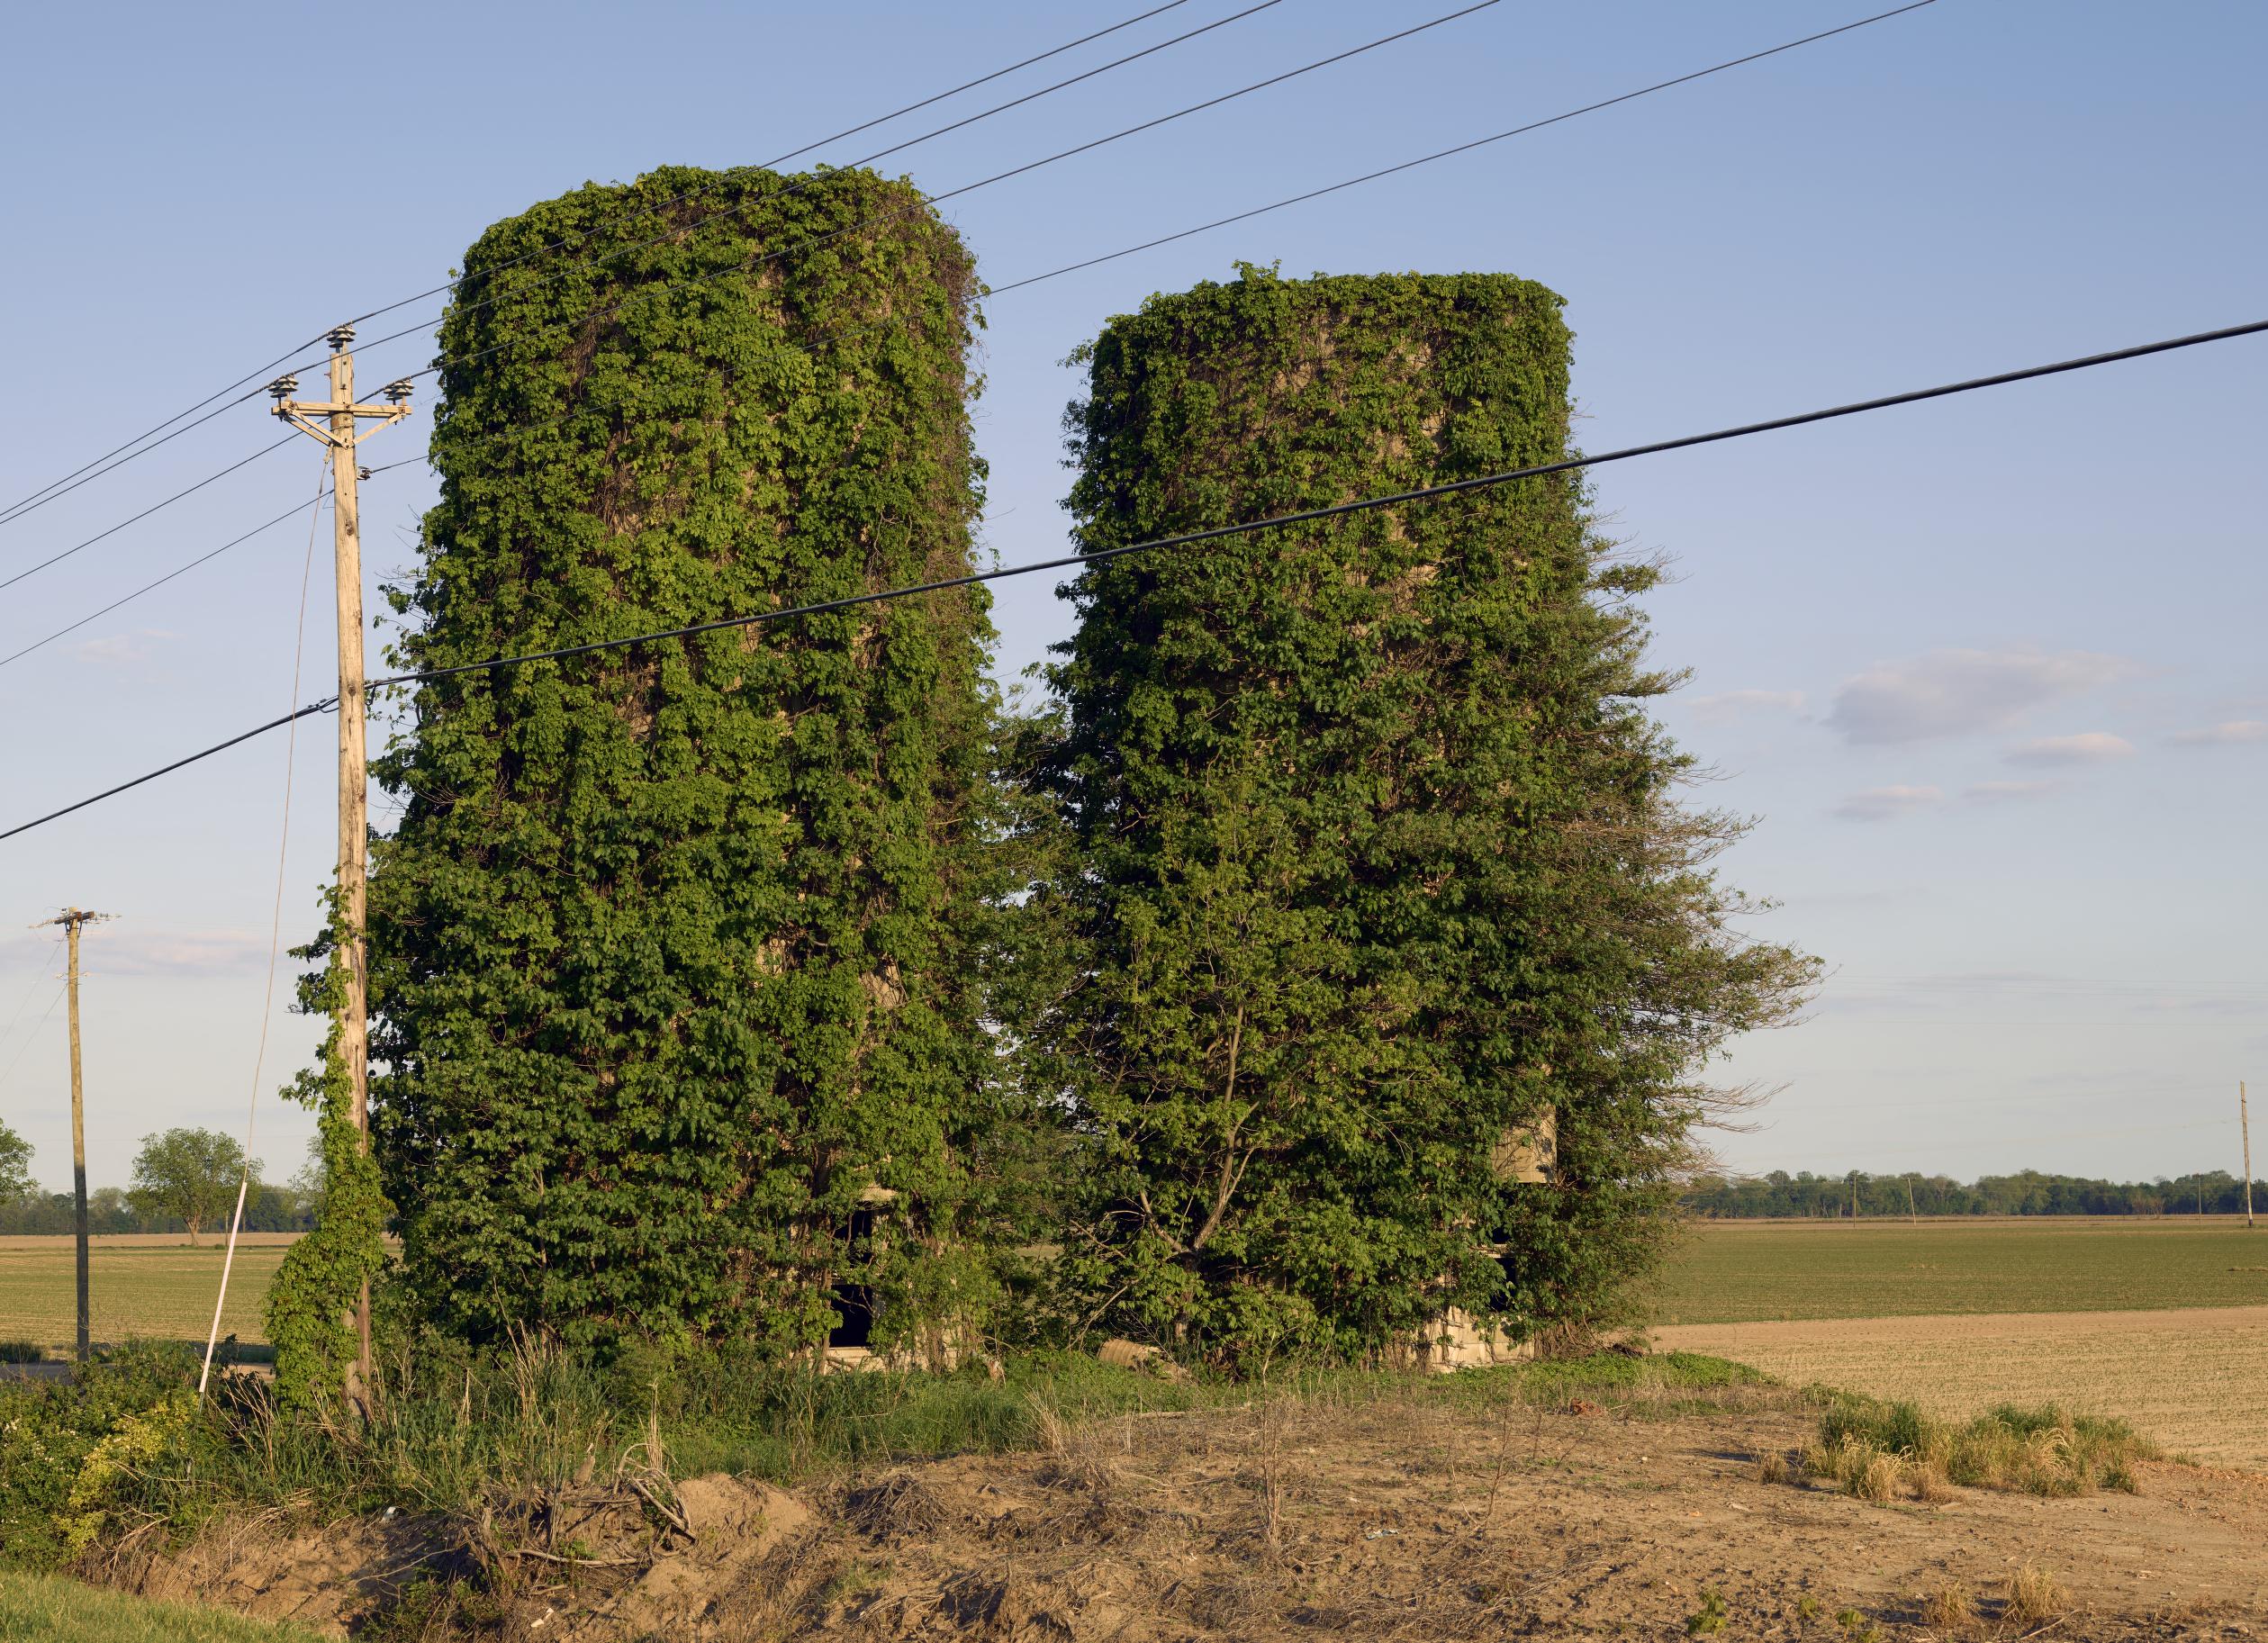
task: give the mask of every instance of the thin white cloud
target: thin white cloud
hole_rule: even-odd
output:
[[[158,976],[233,975],[265,970],[269,939],[266,932],[223,928],[195,930],[136,928],[131,919],[89,925],[81,942],[83,972],[115,976]],[[34,967],[43,967],[59,977],[62,964],[60,943],[35,935],[0,944],[0,971],[22,976]],[[282,961],[287,973],[297,973],[298,962],[285,956]]]
[[[127,633],[102,636],[84,641],[76,646],[73,653],[79,662],[100,667],[118,667],[136,664],[149,659],[163,642],[174,636],[166,630],[144,629]]]
[[[1972,802],[1999,803],[2043,798],[2062,790],[2066,784],[2059,781],[2043,780],[1997,781],[1977,783],[1965,790],[1963,798]]]
[[[1754,689],[1744,689],[1691,698],[1685,705],[1697,722],[1722,726],[1754,712],[1784,712],[1800,716],[1805,709],[1806,697],[1802,691],[1777,691]]]
[[[1969,735],[2007,727],[2032,709],[2134,675],[2138,665],[2126,659],[2099,653],[2071,651],[1938,649],[1914,660],[1877,664],[1842,683],[1826,722],[1853,744],[1895,745]]]
[[[2170,738],[2173,745],[2187,746],[2205,746],[2236,745],[2268,740],[2268,720],[2228,720],[2213,726],[2182,731]]]
[[[1945,795],[1937,786],[1894,785],[1859,790],[1848,796],[1830,813],[1839,818],[1854,821],[1885,821],[1939,805]]]
[[[2091,732],[2069,736],[2042,738],[2018,745],[2003,755],[2007,763],[2022,765],[2065,766],[2094,763],[2131,755],[2136,749],[2126,739],[2107,732]]]

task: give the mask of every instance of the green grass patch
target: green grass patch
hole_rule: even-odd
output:
[[[94,1243],[90,1276],[91,1332],[96,1342],[156,1338],[203,1341],[212,1319],[224,1255],[223,1241],[209,1237],[202,1246]],[[59,1238],[0,1245],[0,1336],[68,1350],[76,1338],[76,1253],[72,1239]],[[232,1272],[221,1332],[248,1342],[264,1341],[265,1295],[286,1247],[274,1242],[240,1245]]]
[[[86,1585],[68,1577],[0,1572],[0,1638],[14,1643],[317,1643],[318,1634],[307,1629],[249,1620],[221,1610],[149,1602]]]
[[[2259,1240],[2237,1227],[2102,1218],[2094,1222],[2000,1222],[1694,1223],[1658,1279],[1651,1316],[1657,1324],[1964,1313],[2153,1310],[2192,1306],[2268,1304],[2268,1270],[2260,1266]]]

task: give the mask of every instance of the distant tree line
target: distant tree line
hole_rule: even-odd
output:
[[[89,1193],[89,1232],[95,1236],[136,1233],[188,1235],[194,1240],[228,1227],[245,1158],[235,1139],[207,1129],[178,1128],[144,1137],[130,1187],[103,1187]],[[68,1235],[76,1230],[73,1195],[41,1190],[30,1173],[31,1147],[0,1120],[0,1235]],[[324,1188],[320,1159],[312,1159],[287,1185],[260,1181],[261,1161],[253,1159],[243,1224],[247,1232],[306,1232],[312,1228],[322,1205]]]
[[[1760,1176],[1704,1175],[1694,1178],[1682,1196],[1688,1213],[1708,1218],[1833,1218],[1920,1215],[2144,1215],[2242,1213],[2245,1184],[2229,1172],[2218,1170],[2138,1182],[2122,1182],[2028,1170],[2002,1176],[1984,1176],[1967,1185],[1945,1175],[1857,1173],[1836,1176],[1776,1170]],[[2268,1207],[2268,1184],[2254,1183],[2254,1205]]]

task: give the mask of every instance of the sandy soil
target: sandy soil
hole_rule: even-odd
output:
[[[1945,1416],[1965,1417],[2000,1402],[2030,1404],[2056,1401],[2081,1410],[2121,1415],[2167,1449],[2209,1463],[2268,1470],[2268,1306],[2118,1312],[1920,1316],[1664,1326],[1649,1332],[1655,1346],[1732,1358],[1795,1384],[1817,1383],[1916,1402]]]
[[[839,1480],[790,1498],[727,1478],[682,1485],[693,1536],[655,1561],[575,1519],[574,1541],[604,1564],[531,1563],[502,1620],[479,1633],[514,1640],[983,1638],[994,1643],[1167,1643],[1168,1639],[1677,1638],[1719,1593],[1725,1638],[1996,1638],[2268,1639],[2268,1478],[2159,1465],[2146,1467],[2139,1494],[2056,1500],[1959,1490],[1947,1503],[1875,1505],[1811,1485],[1757,1481],[1756,1457],[1801,1448],[1816,1416],[1785,1393],[1739,1391],[1696,1406],[1471,1410],[1400,1398],[1335,1407],[1309,1404],[1121,1419],[1064,1431],[1041,1454],[950,1458]],[[158,1595],[198,1591],[254,1611],[333,1625],[406,1570],[449,1566],[409,1527],[362,1523],[294,1535],[243,1525],[148,1572],[141,1584]],[[2064,1612],[2046,1626],[2000,1612],[2012,1575],[2029,1562],[2065,1588]],[[1976,1593],[1983,1619],[1956,1634],[1922,1619],[1927,1596],[1950,1584]]]

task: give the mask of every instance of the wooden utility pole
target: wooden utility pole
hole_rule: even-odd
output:
[[[2239,1077],[2236,1082],[2236,1126],[2245,1139],[2245,1225],[2252,1225],[2252,1115],[2245,1108],[2245,1080]]]
[[[76,1354],[78,1362],[86,1362],[90,1354],[90,1266],[89,1218],[85,1138],[81,1025],[79,999],[81,933],[86,924],[106,921],[111,916],[72,907],[45,923],[63,925],[68,935],[67,1005],[74,1173],[77,1310]]]
[[[365,438],[409,416],[410,383],[404,378],[387,384],[385,403],[357,403],[354,397],[353,327],[342,325],[330,331],[329,401],[296,402],[297,378],[286,375],[270,385],[276,414],[328,447],[331,454],[339,676],[338,891],[343,928],[340,958],[344,980],[337,1025],[339,1052],[350,1083],[352,1116],[361,1150],[368,1150],[368,1060],[366,907],[367,794],[362,579],[359,550],[357,447]],[[372,1371],[368,1285],[366,1279],[354,1311],[357,1351],[346,1390],[350,1402],[366,1410]]]
[[[1915,1205],[1912,1176],[1910,1172],[1906,1178],[1906,1185],[1909,1200],[1910,1223],[1918,1225],[1918,1211]]]

